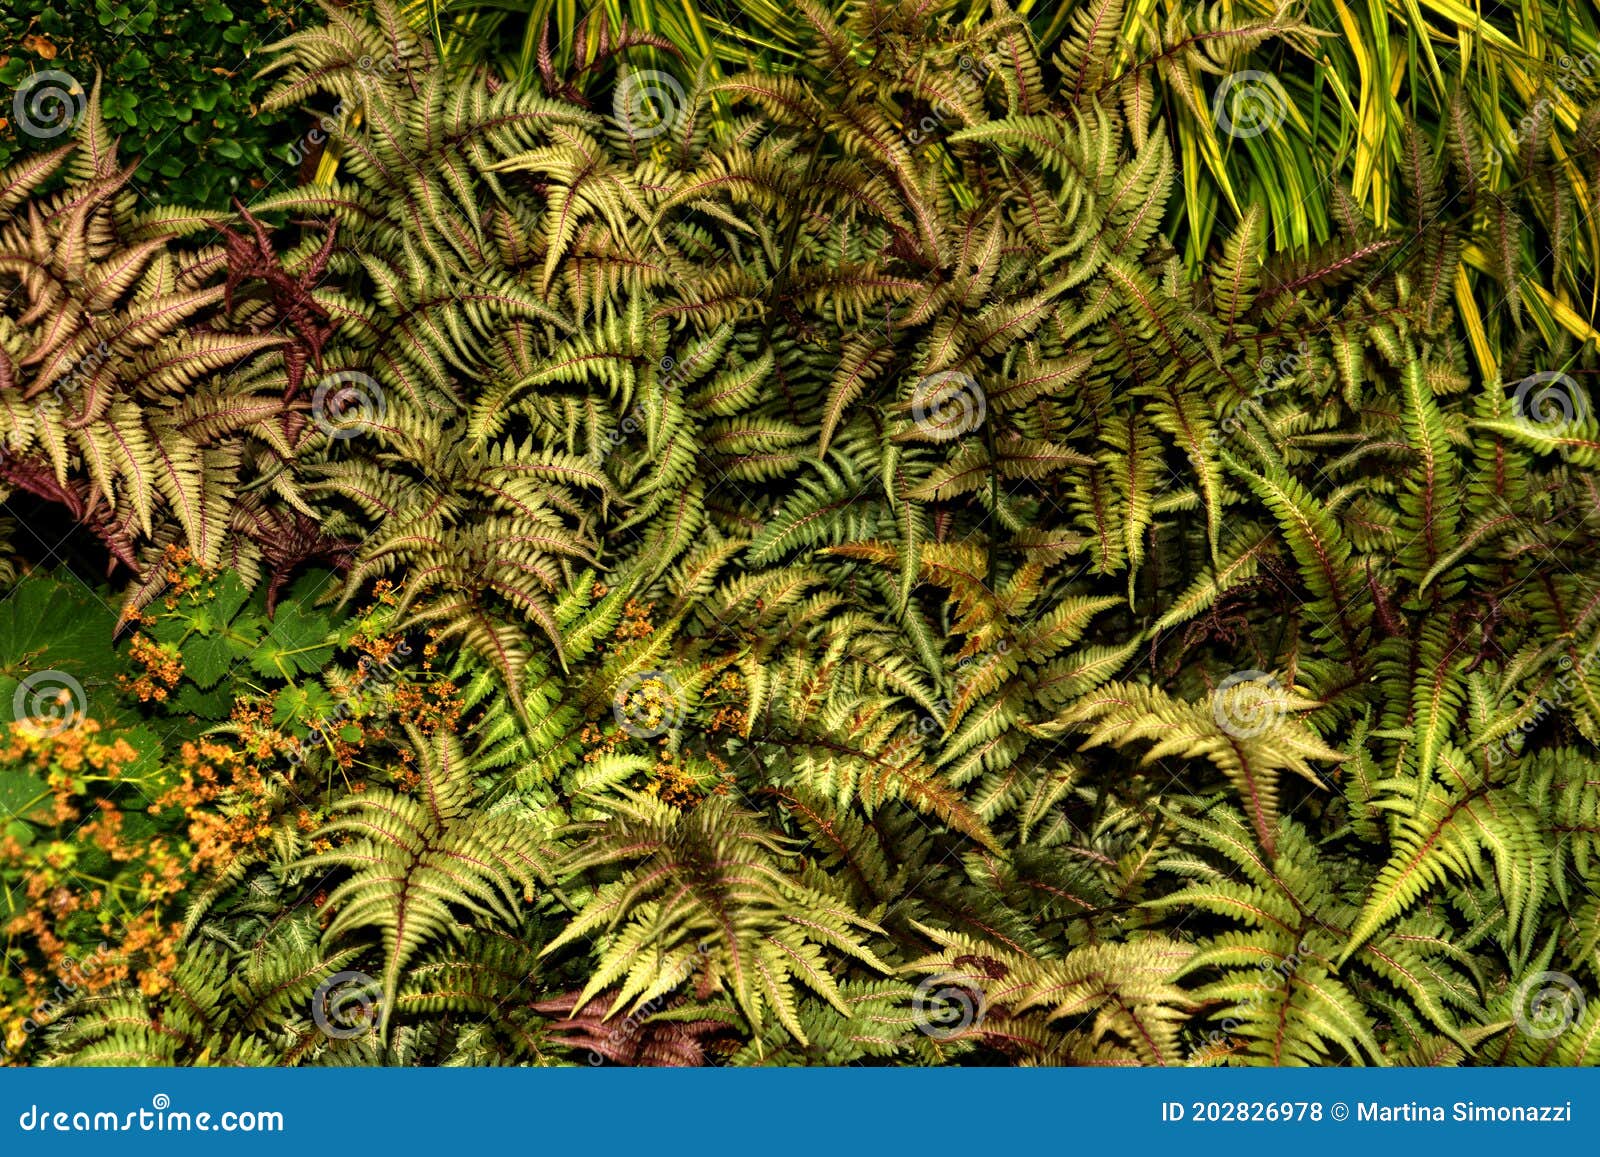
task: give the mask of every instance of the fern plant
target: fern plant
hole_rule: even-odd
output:
[[[277,47],[275,108],[323,98],[345,106],[339,179],[262,196],[219,227],[204,270],[217,323],[274,344],[192,392],[274,401],[273,437],[243,419],[222,440],[251,477],[216,545],[273,591],[312,561],[334,565],[331,601],[378,600],[374,634],[423,644],[435,698],[423,731],[317,752],[318,810],[206,877],[184,931],[200,1011],[174,1052],[148,1038],[171,997],[123,992],[48,1045],[60,1060],[378,1062],[1256,1064],[1595,1063],[1594,1010],[1529,1000],[1553,974],[1566,992],[1595,986],[1596,628],[1592,348],[1534,308],[1482,325],[1459,274],[1481,222],[1445,210],[1472,182],[1464,122],[1408,127],[1394,212],[1373,212],[1369,185],[1336,193],[1327,246],[1285,254],[1274,214],[1249,204],[1216,240],[1171,232],[1172,208],[1201,163],[1154,86],[1181,91],[1243,51],[1304,50],[1309,34],[1280,13],[1254,23],[1175,10],[1156,60],[1129,55],[1110,4],[1076,10],[1050,63],[1017,12],[929,23],[912,4],[798,9],[798,67],[699,73],[663,131],[576,98],[593,80],[546,61],[543,96],[450,63],[392,7],[341,9]],[[316,712],[257,708],[213,732],[249,750],[282,799],[314,779],[283,755]],[[244,961],[300,986],[268,1009],[220,979]],[[329,1033],[327,981],[356,972],[362,1017]],[[140,552],[196,532],[177,516],[124,531]],[[932,138],[906,132],[903,109],[938,106]],[[342,783],[359,753],[379,778]],[[149,574],[128,600],[159,607]]]

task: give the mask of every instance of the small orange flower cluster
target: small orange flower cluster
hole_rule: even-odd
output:
[[[726,795],[733,785],[734,779],[725,760],[709,749],[705,754],[706,759],[718,773],[718,780],[716,784],[711,790],[711,794],[718,795]]]
[[[33,909],[13,921],[13,932],[21,928],[37,933],[36,940],[42,946],[50,944],[44,969],[28,967],[19,971],[25,990],[22,998],[3,1011],[7,1015],[34,1009],[44,1002],[52,977],[63,979],[92,993],[134,978],[146,995],[155,995],[169,987],[181,940],[181,922],[163,923],[154,908],[139,912],[118,928],[111,920],[103,921],[100,929],[107,937],[118,936],[114,948],[106,941],[89,962],[79,962],[66,953],[64,944],[39,926],[40,911]]]
[[[101,925],[105,940],[81,958],[69,954],[59,940],[53,940],[52,950],[41,966],[29,963],[18,969],[15,977],[21,983],[7,993],[8,1000],[0,1004],[0,1027],[8,1052],[20,1052],[32,1030],[55,1022],[71,997],[102,990],[133,978],[144,993],[153,995],[170,986],[170,976],[176,964],[181,928],[178,923],[164,924],[153,910],[133,916],[125,925],[115,929],[109,920]],[[91,897],[91,905],[98,903],[98,892]]]
[[[705,793],[691,771],[677,763],[670,754],[664,754],[652,771],[650,781],[644,790],[670,806],[681,809],[690,808],[705,798]]]
[[[328,729],[326,736],[335,764],[344,770],[351,770],[368,747],[391,739],[391,730],[376,717],[390,712],[428,735],[456,730],[465,707],[453,682],[440,680],[410,682],[396,675],[409,653],[404,636],[384,634],[380,627],[394,617],[390,610],[398,600],[391,583],[380,581],[376,586],[377,601],[363,613],[366,629],[353,634],[349,644],[362,653],[357,672],[347,681],[333,679],[328,685],[330,693],[344,702],[337,727]],[[400,791],[411,790],[420,780],[410,751],[401,746],[401,757],[406,766],[391,771],[391,779]],[[421,670],[430,671],[440,650],[436,629],[428,632],[429,642],[422,648]],[[351,791],[365,791],[365,782],[350,783]]]
[[[356,766],[358,760],[368,743],[382,740],[387,734],[381,727],[369,728],[361,723],[348,719],[331,732],[325,733],[325,741],[328,746],[332,762],[343,772],[348,772]],[[358,785],[351,784],[353,789]]]
[[[727,795],[735,782],[726,762],[709,745],[699,755],[680,745],[671,734],[663,734],[643,791],[676,808],[691,807],[710,795]],[[719,693],[735,697],[736,702],[716,708],[705,734],[727,731],[742,735],[746,728],[746,713],[742,705],[743,683],[737,672],[728,670],[707,689],[706,697]],[[578,740],[585,749],[582,759],[586,763],[599,762],[630,740],[626,729],[607,729],[599,722],[588,722],[578,732]],[[625,708],[633,718],[646,728],[659,722],[664,706],[653,701],[665,692],[656,680],[645,680],[630,690]],[[652,607],[629,603],[625,609],[625,620],[616,630],[618,638],[640,637],[651,632],[646,618]],[[704,759],[711,771],[691,767],[686,761]]]
[[[649,617],[653,612],[654,603],[642,604],[630,599],[624,606],[623,616],[614,631],[614,637],[620,640],[644,638],[653,634],[655,629]]]
[[[612,753],[627,736],[625,732],[618,731],[608,734],[594,723],[585,723],[579,732],[578,739],[586,750],[582,760],[587,763],[593,763]]]
[[[164,601],[168,610],[176,609],[178,598],[199,585],[202,575],[191,552],[186,548],[170,545],[165,550],[162,562],[162,571],[167,593]]]
[[[126,739],[119,736],[106,743],[93,738],[102,732],[102,724],[86,715],[59,732],[43,729],[28,719],[10,724],[8,738],[0,746],[0,763],[30,765],[41,772],[55,768],[67,774],[96,773],[115,780],[137,759],[138,753]],[[68,781],[63,777],[59,777],[62,786]],[[77,818],[74,810],[68,818]]]
[[[155,643],[141,633],[134,636],[130,649],[130,658],[145,670],[138,676],[119,674],[117,680],[120,687],[143,702],[153,700],[164,701],[183,675],[183,661],[175,645]]]
[[[10,724],[0,739],[0,764],[35,772],[42,779],[37,808],[24,804],[19,814],[31,824],[65,829],[56,834],[41,830],[30,844],[11,836],[0,839],[0,872],[7,886],[27,897],[28,906],[5,922],[10,957],[20,965],[13,974],[21,986],[5,985],[0,1020],[8,1040],[27,1032],[27,1020],[58,1003],[63,983],[92,991],[134,976],[146,992],[159,991],[175,964],[178,925],[164,925],[160,916],[185,885],[185,858],[165,835],[124,836],[125,813],[111,797],[94,793],[97,783],[112,793],[141,755],[125,737],[106,737],[101,721],[85,717],[56,734],[27,721]],[[72,938],[81,941],[87,923],[117,947],[97,949],[93,966],[87,970],[70,956]],[[85,862],[96,861],[129,867],[115,872]]]
[[[13,938],[30,938],[49,968],[55,968],[67,955],[67,943],[55,932],[59,926],[59,917],[51,918],[56,913],[70,915],[79,908],[78,894],[63,888],[74,901],[72,905],[40,905],[32,894],[36,890],[50,891],[52,886],[45,882],[36,889],[30,877],[28,888],[30,902],[35,900],[35,905],[14,916],[6,926],[7,935]]]
[[[146,913],[137,918],[124,932],[119,953],[125,960],[142,960],[145,966],[137,972],[138,987],[147,996],[156,996],[170,987],[172,975],[177,965],[177,955],[181,942],[182,924],[174,922],[163,926],[156,920],[153,913]]]
[[[121,843],[121,833],[123,825],[123,813],[110,800],[100,799],[95,802],[101,813],[79,827],[75,833],[80,840],[86,840],[109,855],[114,860],[128,860],[133,853]]]
[[[694,757],[687,754],[680,757],[664,751],[653,768],[644,790],[670,806],[681,809],[691,808],[709,796],[723,796],[728,794],[734,783],[726,762],[709,750],[703,757],[710,768],[693,766]]]
[[[233,705],[231,716],[238,740],[243,746],[243,755],[260,763],[272,762],[280,755],[291,751],[295,745],[293,739],[279,731],[273,720],[273,705],[271,699],[253,699],[237,698]]]
[[[160,796],[150,808],[152,815],[176,806],[184,811],[191,848],[188,867],[191,872],[222,871],[271,836],[272,809],[268,805],[269,790],[260,771],[244,759],[243,753],[226,746],[202,740],[184,744],[180,753],[183,781]]]
[[[455,684],[446,679],[426,684],[407,684],[396,687],[393,698],[393,709],[398,716],[414,724],[425,735],[454,732],[465,706],[458,696]]]
[[[352,645],[363,652],[368,657],[359,664],[364,672],[376,666],[381,668],[389,664],[404,643],[403,638],[397,637],[376,636],[369,638],[358,632],[352,639]]]
[[[710,699],[713,695],[720,694],[733,697],[735,702],[717,707],[708,724],[708,731],[714,733],[726,730],[738,735],[743,735],[747,727],[747,715],[744,709],[743,682],[735,670],[727,670],[707,689],[706,698]]]

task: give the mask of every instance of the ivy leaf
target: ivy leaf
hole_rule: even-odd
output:
[[[224,683],[209,691],[203,691],[191,683],[183,686],[176,698],[171,702],[174,713],[191,715],[204,720],[219,720],[227,718],[231,712],[234,699],[232,684]]]
[[[182,651],[185,673],[200,689],[208,689],[216,685],[228,671],[235,659],[235,648],[228,638],[220,635],[205,635],[192,638]]]
[[[116,615],[84,586],[38,577],[23,580],[9,597],[0,602],[0,673],[19,679],[32,672],[47,669],[62,671],[80,680],[88,690],[90,684],[108,682],[121,666],[109,644],[116,626]]]
[[[214,620],[220,623],[231,622],[249,598],[250,591],[235,572],[228,572],[218,582],[213,589],[211,602],[209,608]]]
[[[330,628],[327,619],[319,614],[307,614],[295,603],[280,606],[266,638],[249,656],[252,667],[261,675],[292,679],[298,674],[313,673],[325,667],[332,658],[334,648],[327,642]]]
[[[273,722],[279,726],[290,724],[308,725],[313,721],[325,718],[336,709],[337,702],[317,680],[309,680],[303,683],[283,688],[277,694],[274,701]]]
[[[53,810],[50,793],[46,784],[38,777],[28,772],[16,770],[0,770],[0,817],[7,820],[18,819],[48,822]]]

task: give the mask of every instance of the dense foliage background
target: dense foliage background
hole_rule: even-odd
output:
[[[1480,15],[1442,0],[1397,8],[1151,5],[1103,0],[1044,9],[860,2],[725,10],[717,5],[331,6],[261,53],[267,72],[147,110],[89,72],[41,106],[37,62],[9,80],[26,146],[0,175],[0,569],[0,677],[7,1058],[23,1064],[1593,1064],[1600,1060],[1600,631],[1595,199],[1600,183],[1600,67],[1591,12],[1551,3]],[[236,117],[255,95],[236,174],[128,166],[129,147],[192,107]],[[213,67],[192,42],[174,66]]]
[[[262,61],[258,50],[318,16],[314,4],[299,0],[210,0],[193,4],[164,0],[63,0],[45,6],[9,5],[0,15],[0,85],[8,97],[0,115],[0,166],[49,143],[30,132],[14,106],[14,95],[41,73],[60,73],[86,93],[98,72],[104,79],[102,114],[130,157],[142,158],[133,185],[150,196],[221,209],[236,195],[247,199],[263,188],[297,180],[288,152],[298,118],[263,112],[254,105],[266,87],[256,76]]]

